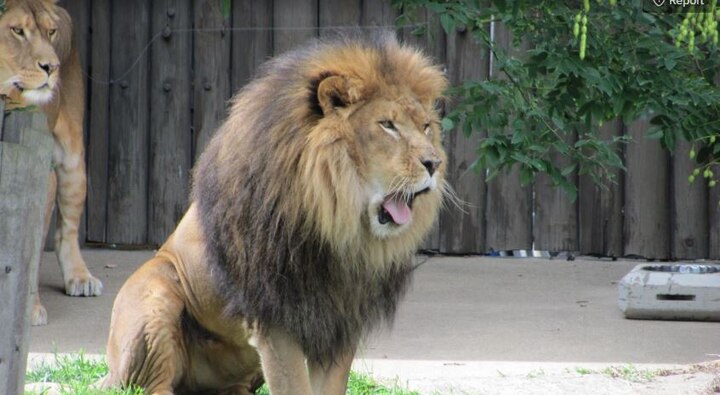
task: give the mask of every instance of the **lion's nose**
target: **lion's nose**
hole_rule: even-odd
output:
[[[441,162],[441,160],[437,159],[421,159],[421,162],[428,172],[431,177],[437,169]]]
[[[50,75],[58,69],[59,65],[50,63],[48,62],[40,62],[39,61],[38,66],[48,74],[46,75]]]

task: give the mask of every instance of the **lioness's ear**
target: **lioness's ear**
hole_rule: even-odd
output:
[[[360,88],[359,83],[343,76],[330,74],[327,77],[320,79],[316,89],[315,96],[317,101],[316,105],[323,115],[327,115],[334,111],[338,108],[345,107],[350,104],[357,102],[360,98]]]

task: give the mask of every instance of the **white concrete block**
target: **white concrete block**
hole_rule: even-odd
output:
[[[632,269],[619,283],[619,305],[626,318],[641,319],[693,320],[720,321],[720,265],[704,264],[678,264],[674,265],[664,264],[641,264]]]

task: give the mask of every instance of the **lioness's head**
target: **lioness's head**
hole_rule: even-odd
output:
[[[71,20],[66,11],[56,5],[54,0],[7,0],[5,12],[0,17],[0,77],[1,92],[10,91],[13,96],[18,96],[27,103],[39,105],[49,102],[53,97],[59,82],[59,69],[63,60],[69,56],[71,41]]]

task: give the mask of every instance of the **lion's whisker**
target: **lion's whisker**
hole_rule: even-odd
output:
[[[443,201],[443,207],[448,208],[448,202],[455,206],[458,210],[464,214],[468,214],[466,208],[473,207],[470,203],[463,200],[458,196],[456,192],[452,187],[447,181],[443,181],[440,185],[441,191],[445,198]]]

